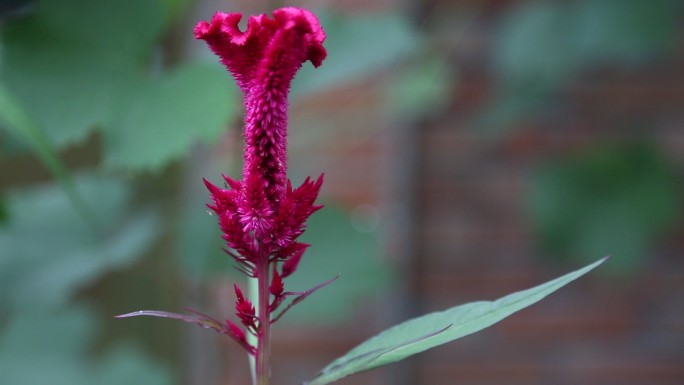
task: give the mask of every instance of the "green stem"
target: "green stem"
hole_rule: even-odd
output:
[[[258,279],[250,277],[247,278],[248,284],[248,288],[250,300],[255,304],[256,310],[258,312],[259,299]],[[251,381],[251,385],[257,385],[256,372],[256,359],[255,355],[248,354],[252,383]],[[257,336],[251,333],[247,333],[247,340],[249,344],[253,346],[257,346],[258,340]]]
[[[270,276],[268,257],[261,260],[264,261],[259,264],[257,273],[258,285],[258,312],[259,326],[257,350],[256,365],[256,371],[257,385],[268,385],[270,374],[270,332],[271,326],[269,310],[270,290],[269,292]]]

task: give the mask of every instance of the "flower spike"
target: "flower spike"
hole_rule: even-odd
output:
[[[216,330],[232,338],[255,357],[257,382],[262,385],[268,383],[271,324],[290,308],[330,281],[303,293],[284,292],[283,279],[295,272],[303,254],[309,245],[297,242],[297,238],[303,233],[308,216],[322,207],[314,204],[323,183],[322,176],[314,181],[308,177],[301,186],[295,189],[287,178],[287,111],[289,90],[296,73],[307,60],[317,67],[321,65],[327,54],[323,44],[326,36],[316,16],[308,10],[295,8],[283,8],[274,11],[272,18],[264,14],[249,17],[244,32],[237,26],[243,15],[236,13],[216,13],[210,22],[200,21],[194,29],[195,38],[205,41],[233,76],[244,95],[243,103],[245,107],[244,132],[245,145],[242,178],[238,180],[223,176],[225,182],[222,186],[203,180],[211,198],[207,206],[216,216],[226,244],[225,252],[235,261],[237,270],[257,280],[258,292],[254,302],[247,299],[239,287],[235,285],[235,312],[244,328],[228,320],[223,323],[203,314],[185,315],[154,311],[145,311],[122,316],[144,315],[175,318]],[[288,296],[296,296],[277,318],[271,315]],[[256,337],[256,347],[247,342],[247,331]]]

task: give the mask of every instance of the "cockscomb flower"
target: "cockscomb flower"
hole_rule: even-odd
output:
[[[308,178],[295,190],[287,177],[287,119],[288,93],[295,74],[305,61],[309,61],[317,68],[327,55],[323,44],[325,34],[316,17],[306,9],[284,8],[273,12],[273,18],[263,15],[250,17],[245,32],[239,30],[240,14],[216,13],[210,22],[200,22],[195,28],[195,38],[204,40],[232,74],[244,95],[245,116],[244,123],[245,144],[243,174],[240,181],[224,177],[227,188],[220,188],[204,180],[214,202],[207,206],[215,212],[230,254],[245,274],[258,280],[258,314],[254,315],[254,308],[236,284],[236,312],[245,328],[257,337],[256,358],[256,373],[260,384],[266,383],[269,371],[269,352],[270,324],[276,321],[292,306],[305,298],[318,287],[303,293],[285,292],[283,279],[295,271],[308,245],[297,242],[310,215],[322,207],[314,204],[323,181],[322,176],[315,180]],[[283,303],[287,296],[294,296],[289,305],[275,317],[271,315]]]
[[[315,203],[323,181],[322,175],[316,179],[307,178],[300,187],[294,188],[287,178],[287,113],[289,89],[297,71],[308,60],[316,67],[321,65],[327,54],[323,44],[325,34],[315,15],[308,10],[295,8],[284,8],[274,11],[272,19],[265,14],[249,17],[245,32],[237,26],[243,15],[236,13],[216,13],[210,22],[200,21],[194,29],[195,38],[205,41],[233,76],[244,95],[245,114],[243,135],[245,140],[243,176],[238,180],[224,176],[225,186],[220,187],[204,180],[212,201],[208,206],[216,215],[227,246],[225,250],[235,261],[238,269],[258,281],[258,300],[256,308],[236,284],[236,314],[245,330],[229,321],[222,323],[196,312],[191,316],[155,311],[135,312],[123,316],[143,315],[162,316],[180,319],[214,329],[233,338],[251,354],[256,356],[257,376],[263,380],[268,377],[269,337],[270,324],[278,320],[285,312],[333,279],[304,292],[285,292],[283,280],[295,272],[308,245],[297,241],[309,216],[322,207]],[[289,296],[292,300],[276,317],[271,316]],[[257,337],[257,346],[249,345],[245,331]]]
[[[210,22],[200,22],[195,28],[195,38],[204,40],[233,75],[244,95],[244,104],[246,109],[244,133],[245,146],[242,188],[239,201],[240,219],[245,232],[255,231],[259,236],[269,234],[271,220],[286,192],[287,180],[287,110],[289,89],[296,72],[305,61],[311,61],[314,66],[319,66],[327,54],[322,45],[325,35],[315,16],[307,10],[294,8],[283,8],[273,12],[273,18],[263,15],[250,17],[244,33],[238,29],[241,14],[216,13]]]
[[[283,278],[293,273],[307,245],[295,241],[303,233],[306,219],[321,207],[314,204],[323,180],[322,176],[315,180],[307,178],[300,187],[293,189],[286,176],[287,166],[287,110],[290,85],[298,69],[307,61],[318,67],[327,55],[322,44],[326,36],[316,17],[310,11],[296,8],[283,8],[273,12],[273,18],[263,15],[249,17],[245,32],[239,29],[240,14],[216,13],[210,22],[200,22],[195,28],[195,38],[204,40],[232,74],[244,95],[245,117],[244,135],[245,143],[243,175],[240,181],[224,177],[227,188],[221,188],[204,180],[214,202],[207,206],[216,213],[231,255],[239,265],[239,269],[252,277],[259,278],[273,272],[269,288],[281,287]],[[282,288],[279,293],[272,292],[274,299],[269,308],[274,311],[284,295]]]
[[[284,263],[290,255],[285,252],[302,232],[306,218],[320,207],[313,204],[322,184],[322,176],[315,181],[307,179],[300,188],[293,190],[287,179],[287,109],[289,88],[297,70],[307,61],[318,67],[327,54],[323,45],[325,34],[316,17],[306,9],[284,8],[273,12],[273,18],[263,15],[250,17],[244,32],[239,29],[240,14],[216,13],[210,22],[200,22],[195,28],[195,38],[205,40],[232,74],[243,93],[246,112],[244,131],[245,144],[243,178],[240,182],[225,178],[230,189],[221,189],[205,181],[215,203],[208,206],[217,214],[227,245],[241,255],[235,259],[248,274],[258,276],[255,267],[259,260],[273,256]]]

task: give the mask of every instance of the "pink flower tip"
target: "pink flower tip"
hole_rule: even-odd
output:
[[[320,66],[327,55],[323,42],[326,36],[316,16],[306,9],[289,7],[274,10],[272,19],[265,14],[249,17],[246,30],[241,32],[238,25],[243,16],[239,13],[227,13],[217,12],[210,22],[200,21],[194,28],[195,38],[205,40],[238,81],[243,89],[256,78],[257,73],[274,69],[270,66],[278,62],[278,67],[290,67],[282,71],[290,77],[289,81],[301,64],[308,60],[316,67]]]

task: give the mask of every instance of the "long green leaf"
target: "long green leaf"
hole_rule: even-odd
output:
[[[404,322],[389,329],[364,342],[327,366],[312,380],[305,384],[310,385],[324,385],[355,373],[391,363],[479,331],[492,325],[512,314],[537,302],[562,287],[590,271],[605,261],[607,257],[583,268],[533,288],[511,294],[494,301],[480,301],[457,306],[447,310],[430,314]]]

